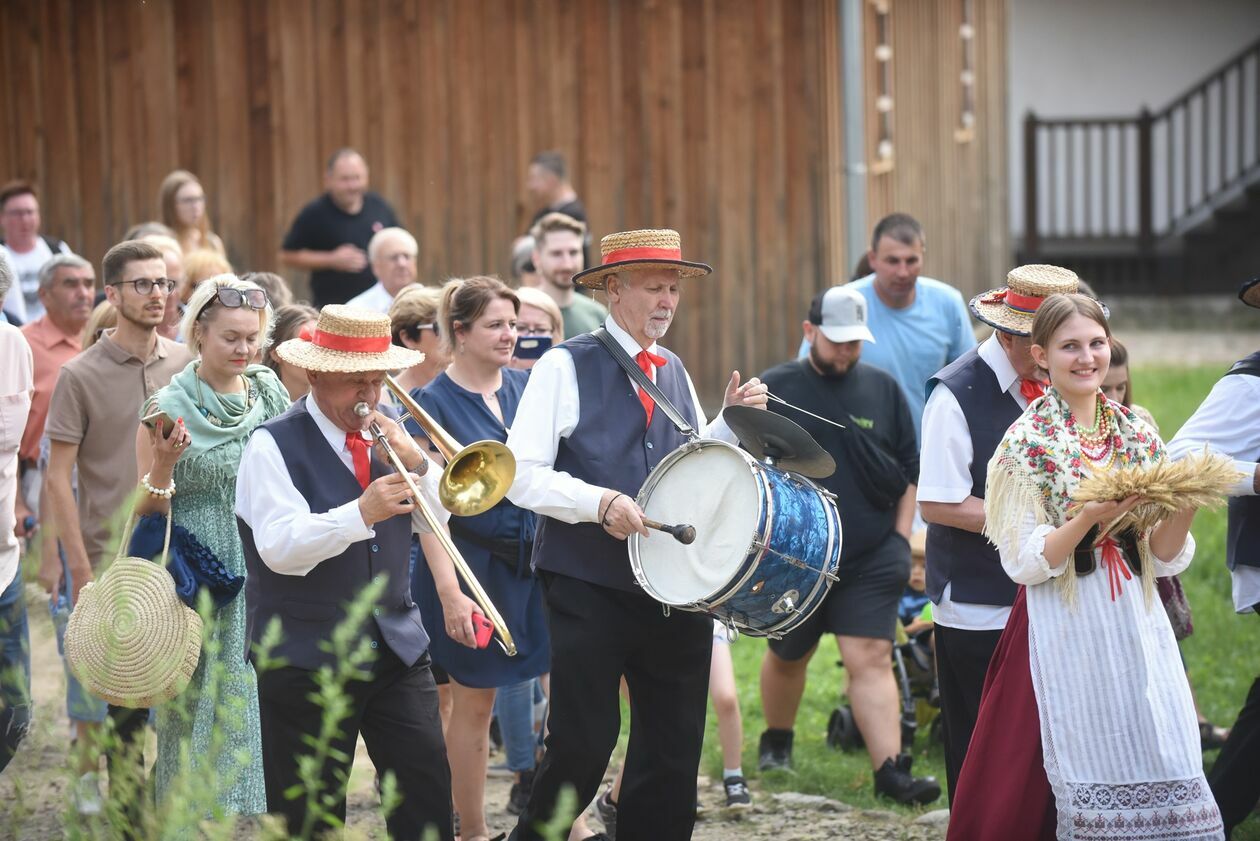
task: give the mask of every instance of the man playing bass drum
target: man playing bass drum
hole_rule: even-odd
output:
[[[641,590],[633,577],[624,540],[633,532],[650,537],[634,499],[652,468],[687,440],[646,394],[642,394],[594,334],[583,334],[546,353],[533,369],[507,442],[517,459],[517,475],[508,499],[541,515],[532,557],[544,584],[550,626],[552,667],[550,730],[530,800],[512,838],[540,839],[539,826],[551,819],[562,786],[572,785],[582,808],[595,797],[620,729],[619,680],[624,673],[631,693],[632,724],[618,813],[618,834],[623,838],[690,839],[695,817],[696,778],[703,736],[713,620],[701,614],[665,609]],[[602,265],[574,276],[576,281],[607,293],[610,313],[604,327],[693,427],[712,437],[735,440],[721,418],[702,429],[703,412],[681,359],[655,343],[666,333],[679,303],[681,279],[709,275],[709,265],[681,260],[680,235],[667,229],[618,233],[602,238]],[[723,405],[766,406],[765,388],[755,377],[742,385],[735,371],[728,384]]]

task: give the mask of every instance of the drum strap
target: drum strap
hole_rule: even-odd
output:
[[[655,403],[686,438],[693,439],[697,437],[696,431],[685,419],[659,388],[639,367],[605,328],[601,327],[593,332],[593,335],[630,377]]]

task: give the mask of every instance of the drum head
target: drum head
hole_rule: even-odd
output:
[[[746,456],[733,447],[719,442],[703,442],[698,448],[661,463],[647,482],[647,501],[639,500],[648,518],[669,524],[690,524],[696,528],[696,540],[687,546],[667,534],[651,530],[651,537],[632,536],[631,558],[637,553],[641,573],[649,585],[649,593],[662,602],[682,606],[717,594],[735,577],[751,547],[760,516],[760,499],[757,482]]]

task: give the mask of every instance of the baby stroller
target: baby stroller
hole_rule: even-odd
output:
[[[939,704],[936,694],[934,660],[927,633],[910,638],[899,621],[892,653],[893,665],[901,701],[901,737],[904,750],[911,750],[920,723],[930,725],[931,739],[940,739],[940,721],[935,709]],[[830,747],[848,752],[864,746],[864,741],[850,706],[842,698],[841,702],[830,716],[827,727],[826,741]]]

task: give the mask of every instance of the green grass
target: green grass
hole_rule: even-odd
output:
[[[774,791],[790,790],[828,796],[858,807],[877,807],[912,814],[922,810],[898,806],[874,798],[872,776],[867,754],[861,749],[848,754],[828,748],[825,741],[826,723],[844,688],[843,670],[837,666],[838,654],[833,642],[824,641],[809,667],[808,682],[795,729],[794,773],[759,775],[757,771],[757,741],[764,727],[758,685],[759,666],[767,644],[762,640],[742,636],[732,648],[744,726],[743,768],[750,778],[761,778],[762,788]],[[1193,531],[1198,545],[1195,561],[1182,577],[1193,612],[1195,634],[1181,645],[1199,705],[1209,719],[1226,727],[1232,723],[1254,678],[1260,673],[1260,619],[1233,613],[1229,575],[1224,563],[1224,511],[1203,511],[1196,519]],[[1202,401],[1224,368],[1136,368],[1133,388],[1137,400],[1154,414],[1166,439],[1171,437]],[[915,773],[932,773],[944,782],[943,752],[939,744],[930,744],[927,728],[921,727],[915,745]],[[702,769],[719,780],[722,766],[714,716],[710,715]],[[1235,831],[1234,841],[1260,841],[1260,818],[1253,817]],[[1211,768],[1215,753],[1204,754],[1205,767]],[[945,806],[945,797],[929,808]]]

